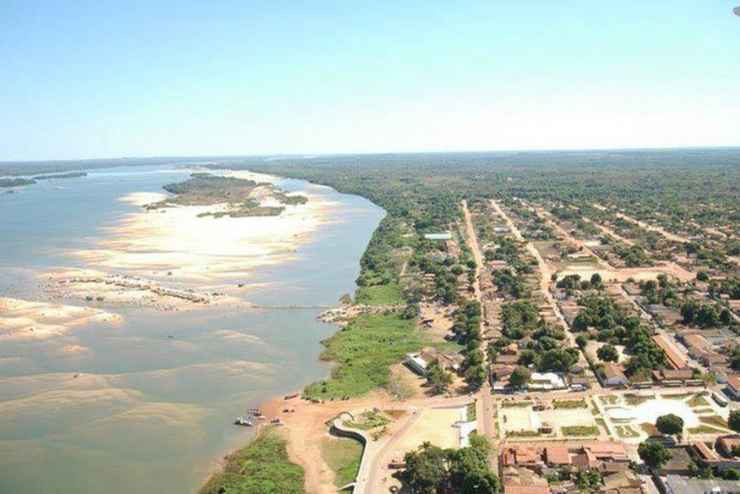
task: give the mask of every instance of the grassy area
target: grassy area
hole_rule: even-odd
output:
[[[599,436],[599,431],[598,426],[566,426],[561,428],[561,433],[565,436]]]
[[[359,304],[372,305],[395,305],[404,303],[401,292],[400,286],[396,283],[389,283],[391,284],[358,287],[355,297],[355,302]]]
[[[531,406],[534,403],[531,401],[505,401],[501,402],[501,407],[504,408],[523,408]]]
[[[584,408],[588,408],[588,404],[585,400],[581,399],[582,400],[553,400],[553,407],[556,409],[571,409]]]
[[[508,436],[506,437],[537,437],[541,435],[540,432],[536,431],[527,431],[524,430],[520,431],[507,431],[506,435]]]
[[[620,425],[615,426],[618,435],[622,438],[630,438],[639,437],[640,433],[631,428],[633,427],[626,425],[622,426]]]
[[[618,403],[619,401],[619,397],[614,395],[606,395],[598,397],[601,402],[607,405],[613,405]]]
[[[362,444],[355,440],[347,438],[340,438],[328,437],[322,439],[321,446],[321,454],[323,459],[335,474],[335,485],[339,487],[343,486],[355,480],[359,469],[362,456],[363,448]]]
[[[467,417],[468,421],[475,421],[477,418],[477,416],[476,401],[473,401],[473,402],[467,405],[467,411],[466,409]]]
[[[679,400],[683,400],[689,397],[695,396],[694,395],[694,393],[678,393],[676,394],[666,394],[662,395],[662,398],[666,399]]]
[[[656,397],[653,395],[647,395],[645,396],[633,394],[625,394],[624,397],[627,404],[631,406],[637,406],[641,404],[651,400]]]
[[[647,434],[650,436],[654,436],[659,434],[659,432],[654,424],[648,423],[644,423],[640,424],[641,429]]]
[[[710,416],[703,416],[699,417],[700,422],[713,426],[721,427],[727,429],[729,428],[728,422],[720,416],[716,415]]]
[[[304,473],[303,468],[289,461],[287,453],[285,440],[273,429],[265,429],[251,444],[227,457],[227,463],[221,473],[214,474],[200,490],[199,494],[237,493],[242,494],[304,494]]]
[[[690,407],[695,408],[704,407],[709,405],[708,401],[704,398],[702,394],[696,394],[687,402]]]
[[[704,425],[697,427],[693,428],[689,428],[688,431],[691,434],[722,434],[727,432],[727,431]]]
[[[390,419],[382,413],[371,410],[362,413],[359,417],[356,417],[354,421],[344,423],[349,427],[362,430],[369,430],[386,425],[390,422]]]
[[[406,353],[420,350],[422,343],[413,321],[405,319],[396,314],[384,315],[360,315],[343,329],[324,342],[326,349],[322,354],[322,359],[336,361],[338,365],[334,368],[330,379],[314,383],[305,388],[304,396],[310,399],[333,399],[358,396],[378,387],[388,384],[390,375],[389,366],[401,361]]]

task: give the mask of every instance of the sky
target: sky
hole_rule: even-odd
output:
[[[121,157],[349,153],[482,150],[724,146],[740,146],[740,18],[731,12],[740,0],[538,0],[254,1],[68,1],[0,0],[0,161]]]

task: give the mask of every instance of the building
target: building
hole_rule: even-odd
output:
[[[668,475],[665,481],[663,482],[666,494],[740,494],[740,482],[723,480],[690,478],[686,476]]]
[[[688,366],[688,358],[683,353],[670,339],[666,334],[658,334],[653,336],[653,340],[658,347],[663,351],[670,366],[674,369],[682,369]]]
[[[715,447],[718,452],[725,457],[732,458],[736,456],[734,451],[740,451],[740,434],[731,435],[723,436],[717,439]]]
[[[441,233],[434,233],[424,234],[424,238],[428,240],[439,241],[444,241],[451,240],[453,235],[449,232],[443,232]]]
[[[669,475],[689,475],[692,473],[694,466],[690,449],[689,447],[681,446],[670,447],[671,458],[659,471],[660,475],[664,476]]]
[[[619,365],[615,363],[608,362],[603,365],[604,382],[603,384],[608,387],[626,386],[629,382]]]
[[[736,400],[740,400],[740,374],[729,375],[727,381],[727,392],[732,398]]]
[[[567,387],[563,377],[559,374],[551,372],[543,373],[534,372],[531,375],[530,381],[528,385],[528,390],[533,391],[546,391],[564,389]]]
[[[443,369],[453,372],[457,372],[462,364],[464,357],[458,354],[450,354],[442,353],[431,347],[420,350],[422,352],[407,354],[404,363],[414,372],[422,376],[426,376],[428,367],[436,360]]]

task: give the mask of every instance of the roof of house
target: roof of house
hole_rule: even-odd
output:
[[[727,451],[731,451],[735,448],[740,446],[740,433],[735,435],[731,435],[720,437],[717,441],[717,445],[722,447]]]
[[[661,371],[664,379],[669,380],[684,380],[693,378],[693,370],[688,368],[683,369],[665,369]]]
[[[705,443],[701,442],[697,442],[693,444],[695,451],[703,460],[708,461],[716,461],[720,459],[716,452],[708,447]]]
[[[550,490],[549,486],[526,485],[504,484],[504,494],[550,494]]]
[[[628,459],[624,444],[618,442],[608,441],[594,441],[596,442],[587,443],[583,445],[584,450],[589,450],[596,456],[600,458],[608,457],[608,458],[616,460]]]
[[[660,334],[653,336],[653,340],[663,351],[670,365],[675,369],[680,369],[686,367],[688,360],[686,356],[675,346],[665,334]]]
[[[554,465],[567,465],[571,464],[571,460],[568,448],[561,446],[557,446],[553,447],[545,447],[545,455],[547,463]]]
[[[627,380],[619,365],[611,362],[606,362],[603,367],[603,372],[607,379],[612,379],[616,378],[622,380]]]
[[[709,343],[702,335],[696,334],[690,334],[682,336],[687,346],[692,347],[699,349],[704,349],[708,347]]]
[[[721,480],[713,479],[701,479],[675,475],[668,475],[665,482],[669,489],[673,494],[705,494],[709,492],[719,494],[740,493],[740,483],[736,481]]]
[[[520,445],[506,447],[501,453],[501,461],[504,466],[512,466],[524,464],[534,464],[541,463],[541,450],[535,447]]]
[[[728,380],[727,382],[730,387],[737,392],[740,392],[740,375],[734,374],[729,376],[728,375]]]

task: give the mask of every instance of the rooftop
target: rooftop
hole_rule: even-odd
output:
[[[683,476],[672,475],[668,475],[665,483],[669,491],[673,494],[740,494],[740,482],[724,480],[691,478]]]

